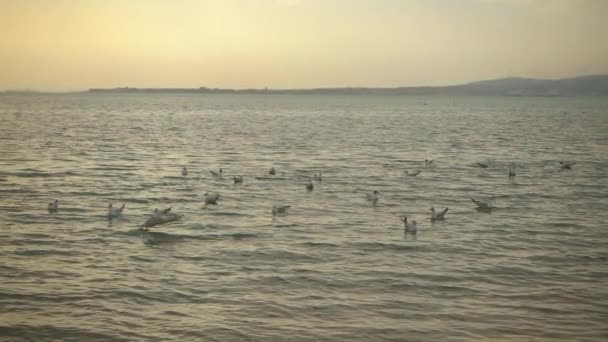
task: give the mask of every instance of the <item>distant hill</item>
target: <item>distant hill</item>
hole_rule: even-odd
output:
[[[133,88],[129,87],[101,89],[88,89],[89,93],[186,93],[209,94],[329,94],[362,95],[370,94],[375,95],[469,95],[480,96],[608,96],[608,75],[591,75],[556,80],[523,78],[508,78],[479,81],[466,84],[449,86],[429,87],[368,88],[364,87],[330,88],[302,89],[227,89],[202,87],[198,88]]]
[[[588,95],[608,95],[608,75],[595,75],[591,76],[584,76],[572,78],[553,80],[538,79],[518,78],[509,78],[475,82],[464,85],[456,87],[465,94],[476,95],[496,95],[519,96],[565,96]]]

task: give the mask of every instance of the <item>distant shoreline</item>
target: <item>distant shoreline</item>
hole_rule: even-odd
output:
[[[108,88],[93,88],[83,91],[63,92],[66,93],[141,93],[210,94],[242,94],[271,95],[275,94],[284,95],[415,95],[424,96],[443,95],[456,96],[460,95],[469,96],[542,96],[549,97],[572,96],[608,96],[608,75],[592,75],[572,78],[553,80],[522,78],[508,78],[475,82],[461,85],[443,86],[425,86],[384,88],[360,87],[319,88],[305,89],[235,89],[202,87],[196,88],[142,88],[130,87]],[[9,90],[0,94],[57,94],[62,92],[45,92]]]

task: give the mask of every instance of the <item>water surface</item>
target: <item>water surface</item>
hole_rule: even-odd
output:
[[[608,98],[538,98],[350,96],[73,94],[69,95],[0,95],[0,335],[10,340],[49,340],[318,341],[451,340],[501,339],[600,340],[608,339],[608,249],[607,212]],[[141,232],[137,230],[155,208],[170,207],[185,217],[179,222]],[[496,209],[490,213],[477,211],[469,198],[494,198]],[[105,216],[109,202],[127,205],[122,218],[108,222]],[[430,207],[450,207],[446,221],[432,223],[428,216]],[[419,232],[416,238],[403,233],[402,215],[418,221]],[[203,207],[203,193],[210,191],[221,193],[220,205]],[[305,190],[308,175],[324,172],[312,193]],[[271,216],[273,204],[292,205],[288,215]],[[376,207],[365,200],[365,193],[380,190],[380,201]],[[49,214],[45,208],[52,199],[59,199],[60,211]],[[577,161],[572,170],[560,170],[560,160]],[[208,171],[223,168],[226,177],[217,180]],[[233,185],[230,175],[244,175],[244,185]],[[517,177],[509,179],[506,168],[517,164]],[[405,176],[405,170],[424,170],[418,177]],[[473,167],[477,161],[491,164],[487,169]],[[425,168],[424,159],[434,159],[434,168]],[[187,178],[180,174],[183,165],[190,169]],[[266,174],[271,167],[278,169],[276,177]]]

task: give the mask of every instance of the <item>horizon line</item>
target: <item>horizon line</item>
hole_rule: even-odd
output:
[[[505,77],[479,80],[461,83],[438,85],[411,85],[389,86],[322,86],[302,88],[276,88],[266,87],[258,88],[252,87],[234,88],[230,87],[226,88],[202,86],[196,87],[141,87],[125,86],[103,87],[89,87],[84,89],[74,90],[39,90],[27,88],[23,89],[8,89],[0,90],[0,93],[27,93],[50,94],[89,93],[98,91],[105,92],[127,90],[147,90],[158,91],[163,90],[174,91],[178,90],[197,91],[216,91],[239,92],[255,91],[256,92],[277,92],[284,91],[288,92],[330,90],[385,90],[414,89],[442,88],[459,87],[486,82],[510,80],[539,81],[559,81],[576,79],[594,77],[608,77],[608,73],[603,74],[582,74],[577,76],[556,78],[540,78],[520,76],[509,76]]]

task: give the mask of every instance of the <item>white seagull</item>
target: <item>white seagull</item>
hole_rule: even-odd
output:
[[[212,176],[221,178],[223,175],[223,171],[221,167],[219,170],[219,171],[212,170],[209,172],[213,175]]]
[[[185,166],[183,166],[181,173],[182,176],[187,176],[188,174],[187,167]]]
[[[109,219],[116,218],[122,215],[122,213],[125,207],[125,204],[124,204],[119,208],[113,208],[111,202],[108,207],[108,215],[107,215]]]
[[[286,213],[287,211],[291,206],[287,205],[274,205],[272,209],[272,214],[274,215]]]
[[[431,209],[430,207],[431,215],[431,220],[435,221],[436,220],[444,220],[446,214],[449,209],[450,208],[445,208],[443,211],[439,212],[436,211],[434,207],[432,207]]]
[[[54,201],[49,203],[48,206],[48,211],[50,212],[54,212],[58,211],[58,201],[56,198]]]
[[[479,209],[486,209],[484,210],[492,209],[493,207],[490,202],[486,202],[479,200],[478,200],[471,198],[472,201],[477,205]]]
[[[416,222],[414,219],[410,224],[407,220],[407,217],[405,216],[401,219],[404,223],[404,232],[406,233],[410,233],[414,235],[417,233],[417,229]]]
[[[143,225],[139,227],[139,230],[143,230],[148,231],[150,227],[179,220],[181,217],[180,215],[170,212],[171,208],[169,208],[160,211],[156,208],[153,215],[145,221]]]
[[[375,190],[371,193],[366,194],[366,199],[374,204],[374,205],[377,204],[377,203],[379,199],[379,192],[376,190]]]
[[[207,192],[204,194],[205,198],[204,203],[205,201],[205,205],[208,205],[213,204],[211,205],[216,205],[218,200],[220,197],[220,195],[216,193],[211,192]]]
[[[320,173],[315,173],[313,176],[314,179],[320,182],[321,180],[322,182],[322,172],[318,172]]]

